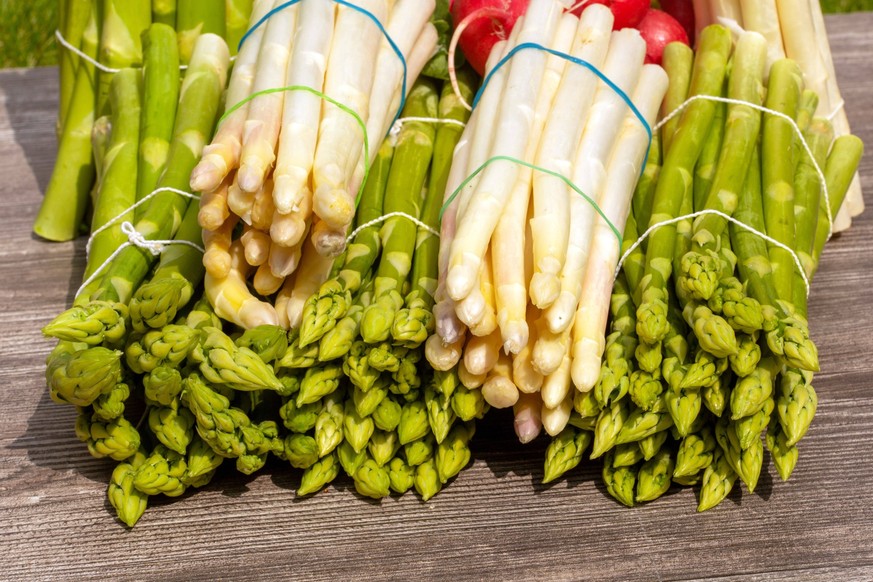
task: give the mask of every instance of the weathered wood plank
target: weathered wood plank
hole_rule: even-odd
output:
[[[603,491],[593,464],[585,464],[555,485],[541,486],[544,441],[523,448],[514,440],[508,414],[494,414],[482,423],[473,445],[475,463],[427,505],[410,495],[376,504],[360,499],[346,478],[312,499],[296,502],[292,493],[301,473],[273,462],[264,473],[250,479],[226,470],[207,488],[177,500],[155,500],[136,528],[128,533],[114,521],[104,493],[112,463],[91,458],[72,433],[75,410],[51,403],[42,381],[43,361],[49,347],[38,329],[67,304],[83,268],[83,242],[49,245],[30,236],[30,226],[54,159],[55,69],[0,72],[0,260],[0,391],[0,571],[3,579],[252,579],[278,576],[313,579],[506,578],[525,580],[600,579],[719,580],[873,580],[873,511],[868,488],[873,479],[873,261],[873,219],[864,214],[847,233],[830,243],[812,291],[811,327],[820,350],[823,371],[816,379],[821,402],[817,418],[801,447],[801,460],[790,482],[780,483],[771,468],[754,495],[736,490],[720,508],[698,516],[693,491],[677,489],[655,503],[632,510],[618,506]],[[848,112],[857,134],[873,144],[873,13],[828,19]],[[873,193],[873,164],[869,156],[861,164],[865,191]]]

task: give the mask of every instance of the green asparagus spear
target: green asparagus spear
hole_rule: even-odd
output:
[[[59,403],[67,403],[79,406],[88,406],[102,394],[107,394],[121,381],[122,373],[120,362],[121,352],[101,347],[89,348],[83,344],[61,341],[48,356],[46,362],[46,378],[52,400]]]
[[[297,491],[297,496],[306,496],[321,490],[338,475],[340,466],[335,452],[321,458],[305,470],[301,479],[301,483]]]
[[[552,439],[546,451],[544,470],[543,483],[549,483],[559,478],[568,471],[576,467],[582,459],[586,449],[593,441],[593,433],[589,431],[577,430],[572,427],[568,427]]]
[[[187,463],[184,455],[169,449],[159,444],[153,450],[151,454],[137,470],[133,483],[138,490],[147,495],[163,494],[169,497],[176,497],[182,495],[186,489],[183,479],[187,470]]]
[[[616,467],[614,464],[614,451],[609,451],[604,459],[602,474],[603,481],[609,494],[619,502],[629,507],[633,507],[634,503],[634,491],[636,483],[638,470],[638,466],[630,466]]]
[[[226,0],[177,0],[176,15],[176,29],[178,36],[179,55],[181,63],[186,65],[193,61],[196,48],[196,43],[201,35],[209,33],[224,37],[226,33]]]
[[[217,328],[205,328],[202,332],[203,338],[193,349],[191,356],[192,360],[200,364],[199,368],[205,379],[212,382],[226,385],[236,390],[248,391],[265,389],[282,390],[283,386],[270,367],[249,348],[237,346],[230,338]]]
[[[737,478],[736,474],[721,449],[717,447],[714,453],[713,462],[704,470],[703,483],[700,492],[698,510],[700,512],[713,508],[721,502],[730,492]]]
[[[384,467],[379,465],[372,459],[366,459],[353,475],[356,491],[360,494],[375,499],[381,499],[389,495],[390,483],[389,471]]]
[[[662,450],[652,458],[643,463],[638,474],[636,488],[636,502],[642,502],[651,501],[661,496],[669,489],[675,464],[672,453],[668,450]]]
[[[123,417],[117,418],[109,422],[102,422],[92,417],[84,408],[77,418],[75,429],[77,437],[86,444],[91,455],[97,458],[109,457],[120,462],[129,458],[135,454],[139,448],[141,441],[139,433],[133,425]]]
[[[184,407],[175,407],[168,406],[152,408],[149,412],[148,424],[154,436],[167,448],[180,454],[184,455],[193,438],[195,421],[193,414]]]
[[[138,452],[127,461],[117,465],[111,475],[107,494],[110,504],[115,508],[118,519],[131,528],[133,527],[144,513],[147,507],[148,495],[142,492],[133,485],[138,470],[147,459],[142,452]]]

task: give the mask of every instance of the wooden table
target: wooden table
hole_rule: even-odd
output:
[[[820,400],[818,416],[801,446],[801,459],[791,480],[783,484],[770,466],[753,496],[737,488],[717,509],[697,515],[694,491],[674,489],[657,502],[630,510],[607,496],[594,463],[587,463],[550,487],[541,485],[544,441],[524,447],[516,443],[508,414],[493,413],[481,424],[473,444],[474,463],[427,505],[411,494],[374,503],[357,496],[349,479],[339,478],[327,491],[300,502],[293,495],[300,473],[276,462],[252,479],[228,471],[204,489],[172,501],[156,497],[136,528],[129,532],[115,520],[104,493],[113,462],[91,458],[73,433],[75,410],[50,401],[43,379],[44,360],[50,346],[38,330],[69,303],[83,271],[84,241],[51,245],[33,238],[29,229],[55,158],[56,69],[35,69],[0,72],[0,230],[0,523],[0,579],[261,579],[278,576],[290,579],[513,579],[686,580],[710,577],[722,580],[873,580],[873,218],[870,211],[828,246],[811,297],[811,329],[819,347],[823,372],[815,378]],[[852,127],[870,145],[873,141],[873,19],[873,13],[828,18],[837,66]],[[868,155],[860,171],[867,194],[873,193],[873,163]]]

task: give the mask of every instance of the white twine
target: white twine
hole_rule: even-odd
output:
[[[135,228],[130,221],[122,221],[120,227],[121,231],[127,236],[128,240],[120,245],[107,258],[82,284],[76,292],[77,296],[95,280],[118,255],[126,248],[130,246],[135,246],[149,251],[152,255],[157,256],[162,252],[167,245],[178,244],[186,245],[196,249],[202,253],[206,252],[204,248],[190,241],[182,240],[155,240],[147,239],[139,232]],[[109,228],[122,219],[128,214],[158,194],[164,192],[171,192],[198,201],[200,196],[171,187],[163,187],[155,190],[138,201],[93,231],[86,245],[86,258],[90,256],[91,246],[96,236]]]
[[[614,273],[614,280],[617,278],[626,259],[656,230],[662,227],[672,225],[687,220],[692,220],[700,216],[709,214],[718,216],[747,231],[760,237],[767,242],[790,253],[804,283],[807,297],[810,292],[810,283],[799,257],[794,250],[779,241],[736,219],[722,212],[712,209],[706,209],[657,223],[648,228],[628,249],[621,257]]]
[[[440,236],[440,233],[417,218],[403,212],[398,212],[389,213],[361,225],[351,232],[346,238],[346,244],[349,244],[355,237],[359,233],[363,230],[381,223],[392,217],[402,217],[408,219],[422,229],[438,237]]]
[[[113,74],[118,73],[121,69],[109,67],[94,59],[67,41],[59,30],[56,29],[55,33],[55,37],[60,45],[80,58],[86,61],[102,72]],[[183,71],[188,69],[188,65],[181,64],[179,68]],[[230,62],[235,61],[236,55],[230,57]]]
[[[448,118],[441,118],[419,117],[411,116],[413,117],[403,117],[396,120],[390,129],[389,134],[392,138],[396,138],[399,134],[404,123],[413,122],[419,122],[439,124],[447,124],[456,125],[462,128],[466,127],[466,123],[459,120]]]
[[[190,241],[182,240],[154,240],[146,239],[142,234],[135,230],[134,226],[128,221],[124,221],[121,225],[121,229],[128,237],[128,241],[121,244],[82,284],[76,292],[77,296],[95,280],[116,257],[127,247],[134,246],[148,250],[152,255],[157,256],[163,251],[166,246],[176,244],[180,244],[189,246],[203,253],[204,249],[199,245]]]
[[[90,256],[90,251],[93,240],[97,235],[106,230],[116,223],[121,220],[129,213],[145,203],[158,194],[164,192],[172,192],[181,196],[195,200],[199,200],[199,196],[194,194],[170,187],[163,187],[155,190],[130,206],[120,213],[109,220],[98,228],[94,230],[90,236],[86,245],[86,257]]]

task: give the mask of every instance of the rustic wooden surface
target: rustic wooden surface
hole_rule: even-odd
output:
[[[828,246],[811,300],[811,328],[819,347],[823,371],[815,381],[820,397],[819,414],[802,444],[799,464],[789,483],[781,483],[771,467],[753,496],[737,488],[720,507],[698,516],[693,491],[675,489],[658,502],[631,510],[619,506],[604,492],[593,464],[585,464],[552,486],[541,486],[544,441],[523,448],[515,442],[508,415],[495,414],[481,424],[473,445],[475,463],[426,505],[411,494],[374,504],[359,497],[345,478],[311,499],[297,502],[292,494],[300,473],[277,463],[252,479],[226,472],[204,489],[175,500],[156,499],[132,532],[118,525],[104,496],[112,462],[91,458],[73,433],[75,410],[50,402],[43,381],[43,362],[49,346],[38,329],[67,305],[83,269],[84,241],[49,245],[31,236],[30,227],[55,157],[56,70],[40,69],[0,72],[0,312],[0,579],[261,579],[277,576],[293,579],[511,579],[686,580],[706,578],[725,580],[873,580],[873,244],[873,218],[869,212]],[[832,17],[828,22],[848,112],[856,133],[873,145],[873,14]],[[873,164],[869,155],[861,164],[865,192],[873,194]]]

